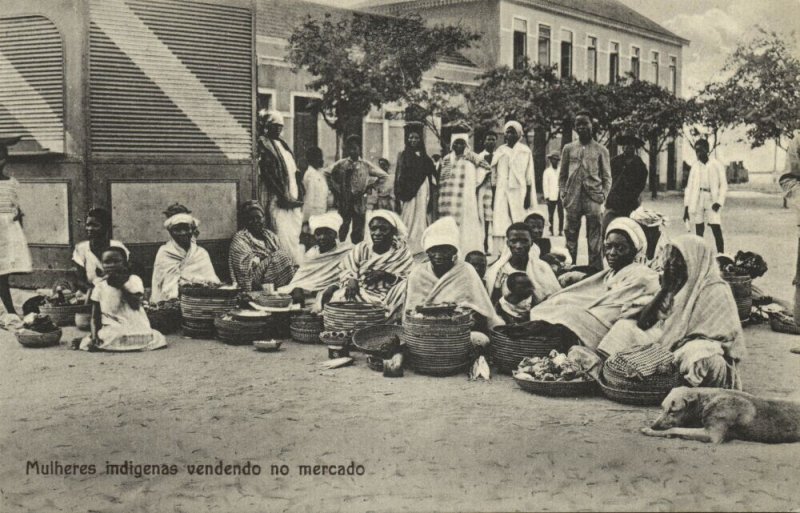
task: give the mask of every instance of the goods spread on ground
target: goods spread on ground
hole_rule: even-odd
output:
[[[169,300],[157,302],[158,303],[151,303],[147,301],[143,301],[142,305],[146,312],[176,312],[174,311],[180,312],[180,301],[177,297]]]
[[[547,357],[526,357],[520,363],[517,370],[513,375],[518,379],[530,381],[559,381],[563,382],[578,381],[587,381],[592,379],[580,364],[570,359],[564,354],[554,350]]]
[[[45,299],[45,303],[49,306],[63,306],[80,305],[86,303],[86,295],[80,291],[74,292],[69,288],[62,286],[55,286],[49,294],[44,295]]]
[[[58,328],[52,321],[49,316],[41,314],[32,313],[27,315],[23,319],[23,328],[32,331],[39,333],[49,333],[58,329]]]

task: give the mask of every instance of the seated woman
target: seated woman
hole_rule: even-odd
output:
[[[746,350],[736,305],[729,286],[720,276],[713,249],[697,236],[686,233],[672,241],[665,263],[662,285],[656,296],[643,310],[637,321],[629,320],[618,322],[599,344],[598,351],[609,355],[636,347],[656,343],[673,352],[684,378],[690,385],[741,389],[741,381],[735,366],[745,355]]]
[[[199,223],[191,214],[180,213],[172,216],[164,222],[164,226],[169,232],[171,240],[160,247],[157,253],[154,264],[150,302],[155,303],[172,299],[179,297],[179,284],[184,283],[221,283],[215,272],[208,252],[196,244],[193,237]]]
[[[557,293],[532,309],[530,315],[531,322],[524,325],[528,330],[539,332],[558,326],[561,335],[573,339],[566,341],[572,344],[580,343],[591,348],[595,349],[614,324],[620,319],[638,314],[659,290],[659,279],[657,273],[637,261],[643,259],[646,248],[646,237],[638,224],[628,218],[617,218],[609,224],[605,240],[605,254],[609,269],[604,270]]]
[[[421,243],[430,261],[416,264],[409,275],[404,311],[413,310],[416,306],[446,303],[454,303],[462,307],[470,308],[482,318],[477,320],[476,325],[486,325],[490,328],[504,323],[496,314],[484,285],[473,267],[458,258],[460,234],[454,217],[445,217],[436,221],[423,232]]]
[[[510,274],[507,281],[509,293],[501,298],[498,302],[495,308],[499,316],[504,320],[506,324],[516,324],[526,322],[529,320],[530,311],[533,306],[533,297],[534,287],[529,277],[522,272]]]
[[[263,284],[272,284],[277,288],[287,285],[293,278],[295,270],[295,263],[290,252],[283,249],[277,235],[267,229],[264,207],[257,201],[252,200],[244,203],[240,210],[240,222],[245,228],[236,233],[231,242],[229,253],[229,265],[231,277],[243,291],[261,290]]]
[[[534,300],[537,304],[561,289],[557,279],[551,267],[541,259],[539,247],[533,243],[532,233],[527,225],[523,223],[513,223],[506,231],[506,247],[500,257],[489,269],[486,273],[486,286],[493,304],[509,293],[508,287],[506,282],[509,275],[518,272],[523,272],[527,274],[534,286]]]
[[[124,250],[127,259],[129,255],[127,248],[119,241],[110,239],[111,217],[107,210],[100,208],[92,208],[87,214],[85,221],[85,228],[88,240],[77,243],[73,251],[72,259],[75,266],[74,273],[75,283],[78,289],[84,292],[93,287],[94,282],[103,277],[103,267],[101,261],[103,250],[109,247],[118,247]]]
[[[382,303],[392,317],[403,304],[405,299],[406,279],[413,263],[413,257],[406,244],[407,229],[397,214],[386,210],[377,210],[368,214],[369,237],[356,245],[343,260],[339,286],[332,296],[333,301],[348,301]]]
[[[307,298],[315,301],[312,310],[317,311],[321,310],[323,298],[327,301],[335,290],[334,286],[338,283],[342,270],[342,263],[347,254],[351,251],[353,245],[349,242],[339,242],[339,230],[343,222],[342,217],[336,212],[329,212],[325,214],[310,216],[308,225],[314,236],[316,244],[306,252],[304,261],[295,274],[291,282],[287,285],[278,289],[279,293],[291,293],[296,303],[304,303]]]
[[[147,315],[141,304],[144,293],[144,286],[141,278],[130,273],[128,268],[127,253],[122,247],[111,246],[100,253],[105,276],[96,280],[91,293],[92,310],[91,325],[91,334],[84,338],[80,345],[83,350],[134,351],[158,349],[166,346],[166,340],[161,333],[151,328]]]

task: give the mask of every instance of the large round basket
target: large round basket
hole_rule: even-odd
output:
[[[471,345],[470,338],[470,331],[473,321],[471,313],[467,312],[460,312],[451,316],[424,316],[408,311],[404,319],[401,340],[407,347],[408,361],[409,367],[419,373],[437,376],[445,376],[457,374],[463,372],[468,368]]]
[[[728,273],[723,273],[723,279],[730,285],[737,307],[737,309],[740,320],[745,320],[750,317],[752,306],[752,280],[750,276],[744,275],[736,275]]]
[[[163,334],[175,333],[181,326],[181,309],[173,308],[171,309],[146,310],[146,312],[151,328],[156,330]]]
[[[324,324],[322,316],[317,315],[307,311],[302,311],[291,314],[290,327],[291,338],[296,341],[301,343],[314,344],[320,343],[319,335],[324,329]]]
[[[91,313],[91,304],[68,305],[58,306],[44,304],[39,307],[40,313],[49,316],[53,323],[59,326],[67,326],[74,325],[75,319],[75,314],[82,313]]]
[[[41,348],[55,346],[59,344],[62,336],[62,331],[60,328],[53,331],[45,333],[40,333],[25,329],[21,329],[16,332],[16,337],[19,343],[24,346],[30,348]]]
[[[684,385],[685,383],[678,369],[674,368],[672,372],[663,374],[654,374],[644,378],[630,377],[611,366],[608,360],[602,369],[602,373],[605,383],[610,387],[617,389],[636,392],[650,392],[657,393],[668,392],[673,388]]]
[[[224,288],[214,288],[201,286],[183,285],[179,288],[181,297],[220,299],[234,299],[241,293],[241,289],[228,287]]]
[[[523,337],[512,338],[505,334],[502,327],[490,330],[490,338],[489,353],[494,363],[501,372],[510,373],[518,367],[521,360],[526,357],[541,357],[548,356],[553,349],[563,353],[568,349],[562,339],[554,339],[548,336],[527,335]]]
[[[403,330],[403,326],[393,325],[379,325],[371,327],[360,329],[353,334],[353,345],[360,351],[366,354],[386,359],[391,358],[394,352],[402,348],[402,340],[399,341],[400,345],[396,345],[397,340],[402,338]]]
[[[607,384],[601,376],[597,382],[603,395],[613,401],[626,404],[641,406],[652,406],[659,405],[669,393],[672,390],[651,391],[631,390],[616,388]]]
[[[555,397],[572,397],[594,395],[597,391],[596,381],[590,380],[564,381],[533,381],[518,379],[515,375],[514,379],[519,387],[527,392],[540,395]]]
[[[290,306],[292,302],[292,298],[290,295],[276,294],[271,295],[263,292],[259,293],[250,293],[250,295],[253,299],[255,303],[261,306],[275,308],[286,308]]]
[[[327,304],[324,309],[324,326],[326,331],[350,331],[380,324],[384,322],[386,317],[386,313],[385,308],[381,305],[361,303],[345,302],[333,302]]]
[[[235,308],[237,303],[236,296],[228,297],[197,297],[182,294],[180,299],[182,320],[181,325],[184,335],[193,338],[214,338],[215,330],[214,323],[214,319]],[[197,289],[186,289],[194,291]]]
[[[773,331],[787,334],[800,335],[800,328],[795,324],[793,316],[778,312],[774,312],[769,315],[770,326]]]
[[[248,345],[253,343],[253,341],[274,338],[275,326],[275,319],[270,316],[260,320],[255,321],[249,320],[237,320],[229,315],[225,315],[214,319],[214,326],[216,333],[216,338],[224,343],[232,345]]]

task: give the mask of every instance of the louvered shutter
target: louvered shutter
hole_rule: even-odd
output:
[[[251,157],[252,73],[252,11],[245,7],[185,1],[125,0],[91,0],[90,70],[91,142],[92,154],[142,153],[147,154],[222,154],[232,159],[247,159]]]
[[[41,151],[46,150],[59,153],[64,152],[64,61],[62,40],[57,28],[50,20],[42,16],[0,17],[0,136],[23,135],[23,142],[12,149],[12,153],[22,148]]]

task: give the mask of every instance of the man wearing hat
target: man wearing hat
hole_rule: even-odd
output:
[[[277,111],[268,111],[264,109],[258,112],[258,119],[261,130],[259,141],[259,169],[260,173],[259,198],[262,205],[269,214],[268,228],[277,234],[283,248],[290,251],[296,262],[302,262],[304,252],[300,244],[300,235],[302,227],[302,210],[301,191],[298,182],[296,161],[288,144],[280,137],[284,124],[283,116]]]
[[[616,138],[616,144],[623,147],[623,152],[611,159],[610,163],[612,179],[611,188],[605,203],[605,210],[602,223],[602,234],[606,230],[610,222],[617,217],[627,217],[640,206],[640,196],[646,185],[648,174],[647,167],[638,155],[639,148],[643,147],[644,142],[629,129]]]
[[[554,236],[554,214],[557,208],[559,220],[559,230],[558,235],[563,237],[564,214],[563,205],[560,198],[559,187],[559,172],[558,168],[560,160],[560,154],[556,150],[547,154],[548,165],[543,174],[542,185],[544,198],[547,204],[550,229],[550,235]]]

